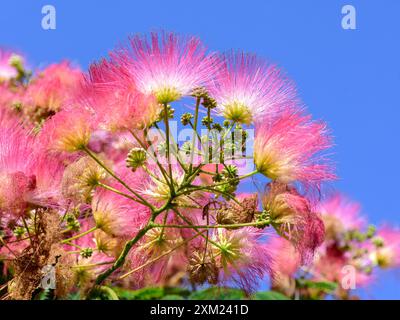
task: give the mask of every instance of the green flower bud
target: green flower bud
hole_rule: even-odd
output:
[[[194,89],[193,90],[191,94],[191,96],[198,98],[203,98],[208,96],[207,90],[203,87],[198,87]]]
[[[210,117],[209,119],[208,116],[204,116],[206,117],[203,117],[202,122],[201,120],[202,125],[208,127],[212,124],[214,120]]]
[[[378,248],[380,248],[384,246],[384,240],[380,237],[375,237],[372,239],[372,243]]]
[[[189,113],[184,113],[181,117],[181,121],[182,125],[186,126],[187,125],[188,125],[193,117],[194,117],[193,114]]]
[[[93,253],[93,249],[91,248],[85,248],[81,250],[80,255],[84,258],[89,258],[91,257]]]
[[[223,122],[223,126],[226,128],[228,128],[230,125],[230,121],[228,120],[224,120]]]
[[[212,126],[212,129],[214,129],[220,132],[222,131],[222,126],[220,124],[216,123],[215,122]]]
[[[68,214],[67,214],[65,219],[66,219],[67,228],[73,231],[79,231],[80,229],[80,223],[77,219],[74,214],[70,213]]]
[[[132,148],[130,151],[126,160],[126,164],[128,168],[130,168],[134,171],[138,168],[142,166],[146,161],[146,151],[142,148]]]
[[[216,100],[208,96],[204,97],[203,100],[202,105],[206,108],[208,108],[212,109],[217,107],[217,103]]]

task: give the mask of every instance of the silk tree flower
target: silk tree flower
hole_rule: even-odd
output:
[[[318,214],[313,211],[311,204],[308,199],[298,193],[298,191],[293,187],[274,182],[267,185],[266,191],[263,200],[263,207],[270,219],[271,223],[279,234],[289,240],[301,254],[303,264],[308,264],[313,256],[315,251],[324,241],[325,231],[323,223]]]
[[[272,274],[271,272],[272,288],[275,290],[283,293],[289,297],[293,295],[296,287],[294,277],[297,271],[301,265],[301,257],[299,253],[292,244],[292,243],[283,238],[279,237],[274,237],[269,240],[267,244],[273,258],[272,265]]]
[[[91,249],[92,253],[89,257],[85,257],[80,253],[73,255],[72,267],[75,284],[79,284],[80,288],[83,289],[90,286],[98,275],[103,272],[112,264],[115,259],[112,255],[107,254],[102,250],[100,250],[97,241],[96,232],[101,230],[97,230],[94,232],[90,233],[73,241],[73,243],[84,249]],[[84,232],[92,228],[92,224],[88,220],[83,220],[81,224],[81,231]],[[73,246],[65,245],[65,251],[74,251],[77,249]]]
[[[374,263],[382,268],[394,268],[400,266],[400,229],[386,226],[377,231],[377,238],[382,242],[381,245],[376,246],[376,249],[372,251],[370,256]]]
[[[105,179],[106,175],[105,170],[98,165],[92,158],[87,156],[80,158],[67,166],[64,171],[61,186],[62,196],[76,205],[91,202],[93,190],[101,180]]]
[[[218,66],[218,59],[216,55],[208,55],[205,48],[198,38],[194,37],[185,37],[167,32],[158,33],[152,33],[149,40],[147,37],[138,35],[130,39],[130,47],[121,50],[113,55],[119,64],[127,66],[133,77],[139,91],[145,94],[154,94],[160,104],[166,104],[179,99],[183,96],[190,94],[195,88],[207,85],[217,70]]]
[[[65,152],[74,152],[79,151],[88,145],[93,128],[94,130],[93,115],[88,110],[81,108],[75,108],[67,110],[62,110],[46,121],[40,132],[39,138],[43,146],[45,146],[48,150],[62,153]]]
[[[288,109],[277,118],[270,121],[264,121],[258,124],[255,129],[254,154],[254,160],[258,171],[271,179],[284,183],[290,183],[296,181],[308,186],[319,186],[321,182],[335,179],[332,166],[320,153],[331,146],[331,140],[328,134],[325,123],[321,122],[312,121],[310,115],[303,115],[301,111],[292,109]]]
[[[32,147],[33,145],[33,140],[22,127],[17,120],[11,117],[5,112],[0,112],[0,118],[0,182],[2,187],[0,189],[0,205],[1,211],[10,211],[16,215],[22,215],[26,206],[26,202],[36,186],[36,179],[28,170],[31,160],[34,155]]]
[[[36,142],[20,124],[17,120],[8,117],[5,113],[0,113],[0,179],[2,187],[0,190],[0,205],[1,211],[6,211],[18,216],[23,215],[29,204],[45,206],[57,205],[60,199],[58,189],[63,168],[62,164],[53,158],[48,158],[40,148]]]
[[[248,292],[251,292],[255,290],[259,281],[266,275],[270,273],[272,257],[268,247],[261,240],[263,233],[253,228],[249,228],[245,227],[237,230],[230,230],[219,228],[213,233],[212,240],[217,243],[219,247],[213,246],[213,254],[217,260],[217,264],[223,271],[220,281],[224,282],[231,281],[239,286]]]
[[[363,229],[366,225],[366,219],[361,214],[361,207],[359,203],[351,201],[341,194],[337,194],[319,204],[317,210],[321,215],[325,226],[327,239],[335,239],[349,231]]]
[[[285,108],[291,107],[297,103],[296,90],[293,83],[275,66],[271,65],[251,54],[247,54],[240,52],[232,52],[223,56],[223,67],[221,71],[217,73],[216,79],[209,88],[210,95],[217,101],[217,112],[226,118],[226,119],[249,125],[255,120],[260,121],[266,117],[274,116]]]
[[[355,271],[355,283],[357,287],[367,286],[375,277],[371,274],[365,272],[358,260],[353,258],[351,253],[341,250],[336,243],[326,242],[319,248],[313,264],[310,268],[310,272],[313,276],[313,280],[320,281],[325,281],[338,282],[340,286],[339,288],[342,288],[343,281],[349,281],[346,278],[348,274],[344,268],[353,267]],[[340,294],[345,294],[345,290],[341,290]]]
[[[10,88],[8,85],[4,84],[0,84],[0,110],[4,110],[6,112],[14,111],[18,111],[22,104],[22,102],[24,98],[24,89],[21,87]]]
[[[180,284],[180,280],[184,277],[187,264],[187,258],[186,256],[190,249],[187,247],[191,242],[182,245],[186,239],[184,233],[185,229],[161,228],[153,228],[141,239],[128,256],[125,272],[135,269],[137,270],[124,279],[125,286],[132,288],[139,288],[145,286],[176,286]],[[172,224],[177,223],[173,213],[169,212],[166,216],[166,221],[164,215],[157,217],[156,222],[162,224]],[[191,239],[195,234],[191,233]],[[146,264],[146,267],[140,267]],[[151,263],[148,261],[155,261]]]
[[[22,57],[11,52],[7,50],[0,48],[0,83],[8,81],[11,79],[16,78],[18,74],[18,70],[17,69],[13,64],[18,63],[18,61],[22,61]]]
[[[147,222],[151,215],[149,208],[133,200],[109,190],[102,189],[102,187],[98,187],[93,197],[92,204],[93,215],[97,227],[109,235],[119,237],[131,237],[137,233]],[[118,176],[124,177],[124,181],[134,190],[138,190],[140,184],[147,179],[145,174],[140,169],[132,173],[126,168],[117,166],[114,170]],[[130,192],[117,182],[108,182],[109,185],[120,192],[126,193],[134,197]]]
[[[158,119],[161,109],[161,107],[152,94],[144,94],[137,90],[134,78],[129,71],[124,65],[120,65],[111,60],[102,59],[98,63],[94,63],[89,67],[89,71],[81,88],[81,91],[77,98],[77,103],[85,105],[93,109],[101,126],[108,130],[141,129],[148,127]]]
[[[96,222],[96,226],[107,234],[118,237],[130,237],[137,233],[141,227],[145,225],[150,216],[150,210],[146,207],[132,200],[130,200],[111,191],[101,190],[97,190],[93,198],[92,203],[93,216]]]
[[[39,122],[59,111],[67,105],[77,92],[82,78],[82,72],[77,68],[72,67],[70,63],[65,61],[58,64],[54,64],[49,66],[38,74],[30,83],[24,96],[24,111],[33,122]]]
[[[161,204],[168,200],[171,195],[171,191],[167,181],[161,171],[154,165],[150,167],[152,173],[149,177],[149,179],[144,180],[140,188],[140,193],[152,203]],[[205,192],[199,191],[192,191],[189,195],[185,194],[180,195],[173,200],[174,204],[180,207],[187,208],[195,208],[204,206],[207,202],[208,197]],[[175,164],[172,168],[172,182],[176,190],[181,185],[185,176],[185,173],[179,165]],[[196,180],[192,183],[196,185],[198,181]],[[170,161],[174,163],[174,160]]]

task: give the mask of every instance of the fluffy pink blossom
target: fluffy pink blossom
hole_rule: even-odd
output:
[[[160,106],[152,94],[144,94],[138,91],[132,76],[127,68],[110,61],[104,59],[91,65],[82,87],[81,93],[77,99],[76,103],[85,105],[91,107],[95,112],[99,125],[107,129],[115,130],[128,128],[131,129],[147,127],[159,118]]]
[[[115,259],[115,258],[105,253],[99,249],[99,243],[97,243],[96,232],[92,232],[73,241],[73,243],[83,249],[92,249],[92,254],[88,257],[83,257],[80,253],[74,254],[73,268],[75,279],[82,285],[88,285],[93,282],[96,277],[97,276],[111,266]],[[85,232],[92,228],[92,224],[85,220],[81,222],[81,232]],[[76,247],[68,245],[65,245],[65,251],[76,251]]]
[[[351,254],[342,250],[334,243],[325,243],[320,248],[310,272],[313,274],[313,278],[319,281],[327,281],[338,282],[341,287],[344,284],[348,285],[347,281],[348,281],[349,267],[355,271],[355,284],[358,286],[365,286],[373,280],[373,275],[369,274],[362,270],[362,266],[360,262],[352,258]]]
[[[72,152],[80,150],[88,145],[94,126],[92,113],[85,109],[81,108],[77,109],[73,108],[74,109],[63,110],[59,112],[46,121],[40,132],[39,138],[43,146],[49,151],[64,152]]]
[[[232,52],[223,56],[223,68],[217,75],[216,81],[209,88],[210,94],[218,103],[217,111],[227,119],[250,125],[255,120],[260,121],[264,118],[275,114],[285,108],[291,107],[297,103],[296,91],[293,83],[275,66],[269,64],[253,55],[239,52],[235,53]]]
[[[63,167],[56,159],[48,158],[35,141],[19,123],[19,122],[3,112],[0,115],[0,180],[2,185],[6,185],[9,187],[0,189],[0,209],[16,215],[22,215],[28,203],[47,206],[57,204],[59,193],[58,187],[60,182]]]
[[[11,89],[8,85],[3,83],[4,84],[0,84],[0,112],[2,111],[9,112],[16,111],[19,109],[16,107],[20,106],[24,98],[24,89],[20,87],[16,87]]]
[[[333,238],[347,231],[363,229],[366,225],[365,217],[361,216],[361,207],[359,203],[353,202],[340,194],[337,194],[332,197],[324,201],[319,204],[317,210],[322,216],[325,226],[328,238]]]
[[[271,219],[271,223],[275,228],[279,234],[289,240],[299,252],[301,256],[301,260],[303,264],[307,264],[311,262],[315,251],[324,241],[325,233],[325,229],[322,221],[319,215],[315,213],[309,200],[300,194],[295,188],[274,182],[269,184],[266,189],[266,193],[263,199],[263,207],[266,211]]]
[[[0,205],[1,211],[11,211],[17,215],[22,214],[25,207],[27,199],[36,187],[36,179],[28,169],[34,155],[32,147],[33,143],[33,139],[29,136],[15,119],[10,118],[7,113],[1,111],[0,128],[0,184],[9,187],[0,189]]]
[[[150,39],[144,36],[138,35],[130,39],[130,48],[125,48],[113,55],[121,65],[127,65],[133,77],[138,89],[145,94],[154,94],[160,103],[168,103],[179,99],[183,96],[190,94],[193,89],[206,85],[217,70],[218,60],[215,55],[207,55],[206,49],[197,37],[185,37],[167,32],[158,33],[152,33]]]
[[[12,56],[13,58],[13,53],[4,49],[0,48],[0,83],[11,79],[16,77],[18,74],[18,72],[16,68],[12,66],[11,62]]]
[[[223,282],[228,281],[232,281],[248,292],[255,290],[260,280],[266,275],[270,273],[271,269],[272,256],[267,245],[261,241],[262,237],[264,233],[253,228],[242,228],[237,230],[217,229],[213,235],[213,239],[221,248],[217,247],[213,247],[217,256],[218,262],[222,269],[223,273],[220,280]]]
[[[92,201],[92,207],[94,218],[98,227],[105,232],[110,235],[121,237],[131,237],[137,233],[147,222],[150,217],[150,209],[147,207],[135,201],[111,191],[102,189],[99,187],[96,191]],[[117,170],[117,174],[124,177],[124,179],[133,190],[137,190],[139,184],[146,180],[145,174],[140,170],[135,171],[134,173],[122,167]],[[112,187],[133,197],[136,197],[123,187],[123,186],[116,182],[111,184]]]
[[[25,103],[33,113],[38,108],[44,109],[50,112],[58,112],[72,98],[79,87],[79,84],[82,78],[82,73],[78,68],[72,67],[70,63],[65,61],[58,64],[54,64],[49,66],[38,74],[30,84],[27,89],[25,96]]]
[[[387,226],[385,226],[377,232],[377,236],[383,241],[383,245],[375,250],[372,254],[373,260],[379,265],[384,268],[395,267],[400,267],[400,229]]]
[[[293,276],[301,265],[301,258],[298,252],[290,242],[283,238],[279,237],[272,237],[268,242],[268,246],[271,253],[273,257],[272,270],[273,276],[279,274],[289,276]]]
[[[325,123],[321,122],[312,121],[311,116],[302,114],[299,110],[288,109],[284,112],[276,119],[259,123],[256,127],[254,146],[254,160],[257,168],[261,173],[273,180],[285,183],[297,181],[305,185],[319,185],[322,181],[335,179],[332,166],[320,153],[331,146],[331,140],[328,134]]]

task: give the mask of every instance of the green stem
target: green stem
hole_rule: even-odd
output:
[[[154,207],[148,202],[139,194],[136,192],[131,188],[122,180],[110,169],[89,149],[85,146],[84,145],[83,150],[97,163],[109,174],[121,184],[129,191],[133,194],[139,199],[141,200],[142,204],[143,204],[154,210]]]
[[[147,144],[148,144],[152,154],[148,152],[146,146],[136,135],[132,130],[129,130],[132,135],[139,144],[152,158],[156,163],[160,171],[168,185],[171,188],[169,179],[168,178],[167,174],[164,168],[159,161],[156,153],[153,148],[153,147],[149,140],[148,142],[146,139]]]
[[[186,173],[188,169],[186,167],[183,163],[181,157],[179,153],[179,149],[178,151],[177,148],[175,153],[175,146],[172,151],[173,151],[173,154],[176,158],[181,167],[184,171]],[[177,144],[173,136],[174,135],[170,135],[170,137],[172,140],[173,145],[176,146]],[[156,122],[154,125],[157,130],[162,134],[162,132]]]
[[[170,129],[169,125],[168,108],[167,104],[164,104],[164,120],[166,131],[166,149],[168,165],[169,176],[171,180],[171,186],[170,184],[171,190],[172,193],[173,191],[173,183],[172,166],[170,156]]]
[[[125,261],[126,257],[134,245],[152,228],[151,222],[149,221],[147,225],[140,230],[139,231],[136,236],[127,242],[124,247],[123,250],[120,255],[110,268],[109,268],[98,276],[95,281],[96,285],[99,285],[109,276],[116,270],[122,266]]]
[[[96,226],[80,234],[74,236],[70,238],[62,240],[61,243],[66,244],[67,244],[67,243],[82,237],[92,232],[93,232],[99,228]]]
[[[173,206],[172,210],[183,220],[190,226],[193,226],[193,229],[196,233],[202,237],[210,243],[222,250],[224,250],[223,249],[220,245],[206,236],[201,232],[197,230],[200,229],[196,226],[194,226],[193,225],[189,219],[188,219],[183,215],[175,208]]]
[[[137,202],[143,205],[146,205],[142,201],[133,197],[118,190],[112,187],[102,183],[98,182],[97,186],[101,187],[105,189],[113,192],[117,194],[125,197],[132,200]]]
[[[193,127],[194,133],[198,134],[197,133],[198,119],[199,113],[199,109],[201,98],[197,98],[196,101],[195,110],[194,123]],[[195,134],[193,134],[191,149],[191,156],[189,168],[189,173],[193,172],[192,171],[193,165],[194,152],[195,140],[196,142]],[[201,142],[201,137],[200,140]]]
[[[197,229],[195,228],[204,229],[214,229],[219,228],[232,229],[250,226],[262,226],[270,224],[272,222],[269,220],[265,220],[263,221],[254,222],[246,223],[232,224],[220,225],[222,224],[216,225],[183,225],[173,224],[169,225],[155,224],[154,227],[167,228],[180,228],[178,229],[192,228]]]
[[[133,273],[138,271],[151,264],[165,256],[171,253],[179,248],[183,245],[189,242],[199,236],[198,234],[197,234],[192,237],[183,241],[174,247],[162,254],[150,260],[136,268],[131,270],[128,272],[119,277],[118,280],[121,280],[125,278]]]

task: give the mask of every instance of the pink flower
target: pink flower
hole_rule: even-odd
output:
[[[319,185],[322,181],[335,179],[332,166],[327,161],[320,153],[331,146],[331,140],[328,135],[325,123],[312,121],[310,116],[304,115],[299,110],[288,109],[277,118],[271,121],[265,121],[257,125],[254,144],[254,159],[257,169],[263,174],[271,179],[286,183],[297,181],[305,185]]]
[[[299,252],[301,256],[301,260],[303,264],[307,264],[311,262],[315,251],[324,241],[325,233],[325,229],[323,223],[318,214],[314,212],[308,199],[298,193],[298,191],[293,187],[274,182],[267,185],[266,193],[263,199],[263,207],[270,219],[272,225],[280,235],[289,240]]]
[[[97,226],[103,231],[112,236],[125,237],[131,237],[137,233],[147,222],[151,213],[149,208],[124,196],[117,194],[112,191],[102,189],[99,187],[96,191],[92,201],[92,205],[93,215]],[[137,190],[137,186],[145,180],[146,180],[144,173],[140,170],[133,172],[121,167],[116,173],[124,177],[124,181],[134,190]],[[133,197],[136,197],[118,183],[111,183],[111,186],[116,189]]]
[[[228,281],[232,281],[248,292],[252,292],[263,277],[271,271],[271,254],[268,247],[260,241],[264,233],[252,228],[245,228],[235,230],[217,229],[214,233],[212,238],[220,247],[213,246],[213,249],[218,263],[223,270],[223,274],[221,280],[223,282]]]
[[[0,125],[0,182],[2,186],[0,189],[0,205],[1,211],[11,211],[17,215],[22,214],[30,193],[36,188],[36,179],[28,169],[31,162],[34,157],[34,153],[32,147],[33,143],[33,139],[27,135],[16,119],[11,118],[7,113],[1,112]]]
[[[379,247],[374,250],[371,255],[372,260],[382,268],[386,268],[395,267],[395,268],[400,267],[400,229],[387,226],[385,226],[377,232],[377,236],[382,240],[383,244]]]
[[[344,251],[337,247],[337,244],[333,243],[325,243],[320,248],[313,266],[312,267],[311,272],[313,275],[313,279],[320,281],[327,281],[338,282],[340,286],[348,285],[349,277],[349,270],[355,270],[355,284],[358,286],[365,286],[371,282],[374,278],[372,274],[366,272],[364,269],[367,265],[361,261],[352,258],[352,253]]]
[[[100,62],[92,64],[86,77],[80,95],[77,99],[76,103],[86,105],[93,109],[99,122],[100,126],[110,130],[129,129],[141,128],[149,126],[158,119],[161,108],[152,94],[144,94],[138,91],[133,78],[126,67],[119,65],[114,62],[103,59]]]
[[[301,265],[301,258],[298,253],[290,242],[281,237],[274,237],[268,241],[268,247],[273,257],[273,261],[272,268],[273,275],[279,274],[289,276],[293,276]]]
[[[25,209],[29,203],[46,206],[55,205],[59,199],[59,192],[58,188],[60,183],[63,167],[55,158],[48,158],[31,136],[22,127],[17,120],[10,117],[4,112],[0,114],[0,180],[2,187],[0,190],[0,205],[1,211],[6,211],[18,216],[23,214]]]
[[[104,253],[104,248],[101,248],[95,231],[88,234],[73,241],[73,243],[83,249],[91,249],[92,253],[90,256],[84,257],[81,252],[74,255],[73,265],[71,269],[74,273],[75,280],[81,286],[93,284],[93,282],[98,275],[103,272],[111,266],[115,259],[114,257]],[[92,226],[90,222],[83,220],[81,223],[81,232],[88,231]],[[68,245],[65,245],[65,251],[76,251],[76,247]]]
[[[152,33],[150,40],[144,36],[138,35],[130,39],[131,48],[125,48],[113,55],[119,64],[127,66],[133,77],[139,91],[145,94],[154,94],[159,102],[165,104],[179,99],[183,96],[190,94],[193,89],[202,86],[207,85],[217,69],[218,58],[214,55],[206,55],[206,49],[197,37],[183,37],[173,33],[163,32],[160,34]]]
[[[297,271],[301,265],[301,257],[299,253],[292,244],[288,241],[281,237],[274,237],[266,243],[273,258],[272,266],[271,279],[273,289],[284,293],[289,297],[293,295],[295,290],[295,282],[294,278]]]
[[[238,52],[236,53],[232,52],[223,56],[223,67],[221,72],[217,73],[217,79],[209,88],[210,94],[217,101],[218,105],[217,111],[227,119],[250,125],[255,120],[259,121],[297,103],[296,91],[293,84],[276,66],[268,64],[254,55]]]
[[[366,226],[366,222],[365,217],[361,216],[361,208],[359,203],[353,202],[346,198],[340,194],[338,194],[319,204],[317,210],[322,216],[325,225],[327,236],[328,238],[333,239],[348,231],[361,229]]]
[[[64,152],[73,152],[81,150],[88,145],[94,125],[92,119],[92,115],[88,110],[81,108],[77,109],[62,110],[48,120],[45,123],[40,133],[39,138],[43,146],[49,151]]]
[[[79,84],[82,78],[82,74],[79,69],[71,67],[70,63],[66,62],[51,65],[39,73],[31,82],[26,91],[25,100],[29,113],[37,113],[37,107],[44,111],[42,112],[54,113],[65,107],[65,106],[76,92],[79,87]]]
[[[12,64],[12,59],[18,59],[22,60],[22,58],[21,57],[16,55],[11,52],[4,49],[0,48],[0,83],[4,82],[16,77],[18,74],[18,70]]]

